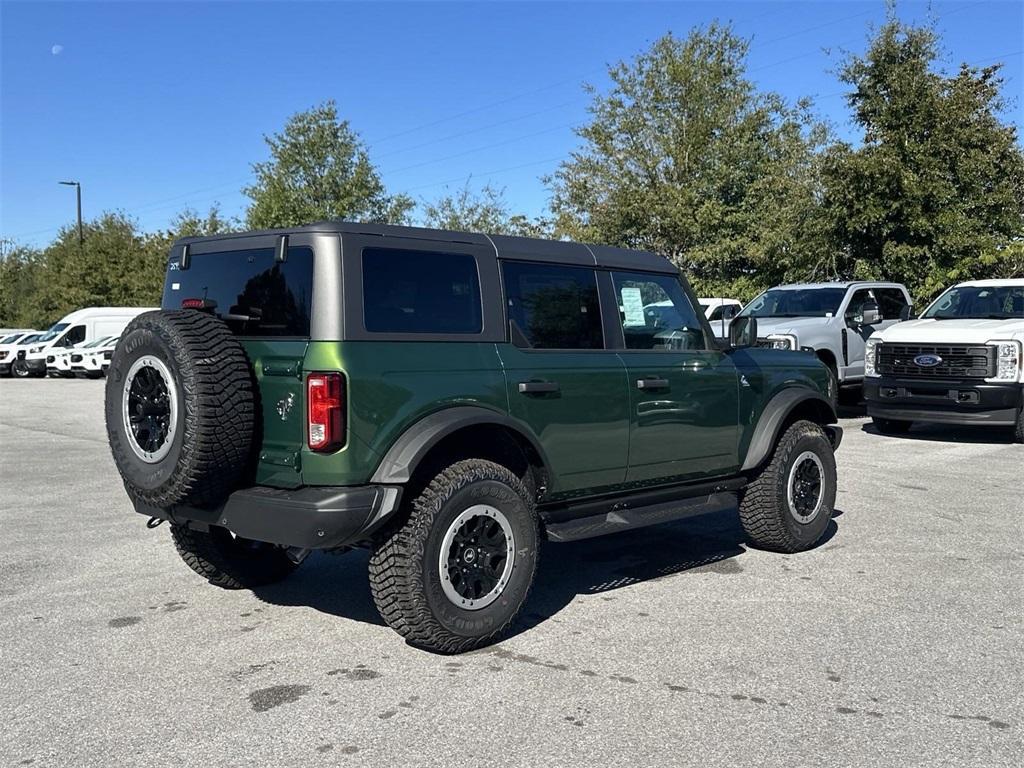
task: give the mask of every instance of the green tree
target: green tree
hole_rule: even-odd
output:
[[[335,102],[328,102],[292,116],[287,122],[282,132],[265,138],[271,154],[271,160],[254,164],[255,183],[242,191],[253,200],[247,214],[247,224],[254,229],[296,226],[323,220],[340,219],[387,223],[404,223],[415,203],[406,195],[388,195],[377,171],[371,162],[365,145],[346,120],[339,120]]]
[[[800,279],[821,271],[827,231],[820,215],[817,152],[827,137],[824,127],[811,118],[807,102],[789,105],[777,94],[759,92],[745,74],[748,43],[726,26],[713,24],[682,39],[667,34],[634,59],[610,67],[611,89],[606,93],[591,91],[590,122],[576,130],[583,143],[549,180],[557,234],[573,238],[651,250],[669,257],[692,277],[699,291],[748,298],[756,291],[786,279]]]
[[[511,214],[509,206],[505,199],[504,191],[487,184],[477,193],[472,191],[468,182],[456,193],[446,193],[434,201],[423,203],[423,225],[438,229],[533,237],[545,237],[550,235],[550,223],[543,219],[531,219],[523,214]]]
[[[849,56],[840,70],[840,80],[853,87],[847,98],[855,120],[864,132],[863,144],[856,148],[842,142],[831,149],[824,164],[825,202],[838,246],[837,272],[853,277],[894,279],[907,283],[919,306],[953,282],[992,275],[1024,274],[1021,254],[1024,235],[1024,158],[1013,126],[1000,123],[999,114],[1003,107],[1000,65],[978,68],[962,65],[952,77],[934,71],[939,42],[934,27],[901,24],[891,9],[888,21],[874,35],[864,56]]]
[[[17,245],[9,241],[4,241],[0,246],[0,326],[9,327],[39,327],[33,305],[42,284],[42,253],[37,249],[25,246]]]

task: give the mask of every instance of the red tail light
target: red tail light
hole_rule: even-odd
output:
[[[330,451],[341,447],[345,441],[345,392],[343,376],[339,373],[310,373],[307,379],[307,439],[309,448],[314,451]]]

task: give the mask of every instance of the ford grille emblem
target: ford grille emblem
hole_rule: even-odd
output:
[[[928,368],[938,366],[943,360],[940,356],[936,355],[925,354],[923,355],[919,355],[914,358],[914,362],[917,366]]]

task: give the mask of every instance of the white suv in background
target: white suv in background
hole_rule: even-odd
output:
[[[916,421],[952,424],[979,424],[1014,428],[1017,441],[1024,442],[1024,279],[966,281],[945,291],[918,318],[875,334],[868,341],[865,358],[865,393],[868,413],[882,433],[903,433]]]
[[[18,351],[27,349],[29,344],[39,339],[44,333],[37,331],[24,332],[20,331],[3,336],[0,340],[0,376],[7,376],[11,375],[14,362],[17,360]]]
[[[112,336],[90,345],[86,348],[72,352],[70,356],[70,369],[75,376],[89,378],[99,378],[104,375],[109,365],[110,360],[119,340],[120,336]]]

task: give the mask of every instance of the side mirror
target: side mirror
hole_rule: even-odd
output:
[[[732,348],[747,348],[755,346],[757,342],[757,321],[755,317],[749,316],[740,316],[733,319],[729,327],[729,346]]]
[[[872,309],[870,305],[865,305],[862,311],[861,319],[860,323],[863,325],[873,325],[881,321],[881,316],[876,304]]]

